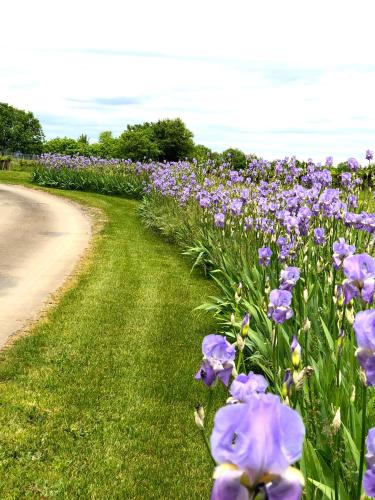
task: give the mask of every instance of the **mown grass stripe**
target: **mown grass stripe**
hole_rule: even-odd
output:
[[[35,329],[32,334],[18,341],[0,357],[0,465],[1,471],[0,498],[205,498],[209,496],[212,468],[192,419],[193,405],[208,396],[202,386],[193,382],[193,375],[199,364],[201,338],[215,329],[212,321],[191,311],[213,292],[211,283],[198,275],[190,275],[188,266],[174,248],[142,227],[137,216],[138,202],[93,194],[70,192],[63,196],[101,208],[109,220],[96,239],[90,263],[83,271],[77,284],[65,293],[61,301]],[[224,394],[217,394],[219,403]]]

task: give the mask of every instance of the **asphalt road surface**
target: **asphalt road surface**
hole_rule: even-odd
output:
[[[43,192],[16,186],[0,184],[0,346],[4,344],[9,336],[25,328],[27,324],[37,318],[51,294],[59,289],[73,270],[88,244],[91,233],[91,224],[78,205]]]

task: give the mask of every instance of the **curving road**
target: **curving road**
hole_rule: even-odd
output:
[[[91,226],[89,220],[78,206],[70,202],[43,192],[16,186],[0,184],[0,346],[4,344],[9,336],[24,328],[29,321],[37,318],[50,294],[58,289],[72,271],[88,244],[91,233]]]

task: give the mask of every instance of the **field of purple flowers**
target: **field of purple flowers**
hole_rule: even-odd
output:
[[[207,385],[207,400],[196,407],[195,419],[214,464],[213,499],[278,499],[321,498],[349,500],[375,496],[375,397],[375,310],[373,306],[375,287],[375,218],[372,195],[363,189],[360,162],[350,157],[345,172],[332,176],[330,156],[323,165],[310,161],[302,163],[292,157],[274,162],[250,158],[246,169],[234,172],[228,164],[106,162],[95,159],[43,156],[33,175],[35,183],[59,187],[92,190],[111,182],[109,193],[127,195],[126,182],[131,184],[134,196],[144,192],[141,213],[146,223],[184,246],[185,253],[214,278],[219,294],[200,308],[212,311],[222,328],[204,339],[202,347],[203,360],[199,368],[198,345],[196,382]],[[210,410],[210,399],[217,383],[228,387],[228,399],[215,415],[213,429],[206,429],[205,416]],[[366,151],[366,160],[372,161],[372,151]],[[124,184],[117,191],[114,187],[120,180]]]

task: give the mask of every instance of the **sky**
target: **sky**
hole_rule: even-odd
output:
[[[218,151],[233,147],[271,159],[294,155],[302,159],[312,158],[319,162],[332,155],[336,163],[353,156],[364,162],[365,149],[375,149],[375,0],[317,0],[313,2],[302,0],[188,0],[104,0],[24,1],[14,0],[1,6],[2,25],[0,32],[0,101],[32,112],[40,121],[47,138],[59,136],[77,137],[84,132],[94,143],[101,131],[110,130],[117,136],[130,124],[180,117],[194,134],[195,141]]]

